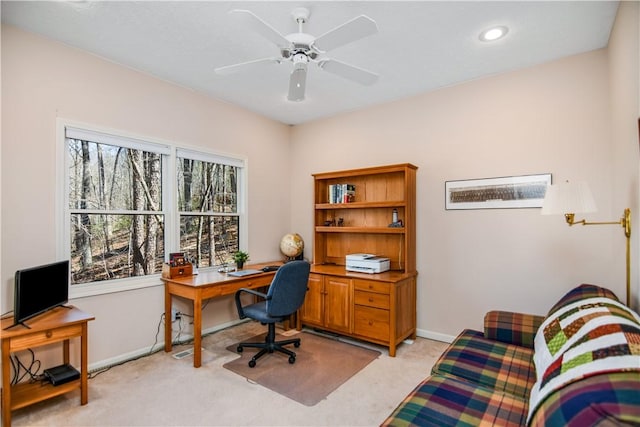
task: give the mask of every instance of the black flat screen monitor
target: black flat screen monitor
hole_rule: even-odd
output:
[[[68,302],[69,279],[69,260],[16,271],[15,276],[14,311],[14,324],[23,324],[24,321],[53,308],[64,304]]]

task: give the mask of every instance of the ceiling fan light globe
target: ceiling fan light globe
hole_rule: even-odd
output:
[[[309,59],[307,55],[303,53],[297,53],[293,56],[292,60],[294,64],[294,68],[297,69],[301,68],[301,66],[306,67],[309,61]]]

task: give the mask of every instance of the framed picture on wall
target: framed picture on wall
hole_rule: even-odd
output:
[[[486,209],[527,208],[541,208],[547,186],[551,184],[551,173],[541,174],[491,178],[449,181],[445,181],[445,210]]]

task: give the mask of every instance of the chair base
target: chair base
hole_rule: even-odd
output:
[[[238,344],[237,353],[241,353],[245,347],[262,349],[247,363],[251,368],[255,367],[258,359],[266,354],[276,351],[283,353],[289,356],[288,362],[291,364],[295,363],[296,357],[296,353],[283,347],[292,344],[297,348],[299,347],[301,342],[300,338],[296,338],[278,341],[275,341],[275,323],[268,323],[268,332],[264,342],[250,343],[244,343]]]

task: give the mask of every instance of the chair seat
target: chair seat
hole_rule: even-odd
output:
[[[284,321],[287,316],[278,316],[274,317],[267,314],[266,309],[266,301],[263,301],[256,303],[243,307],[244,314],[248,317],[255,320],[265,324],[272,323],[276,323]]]

